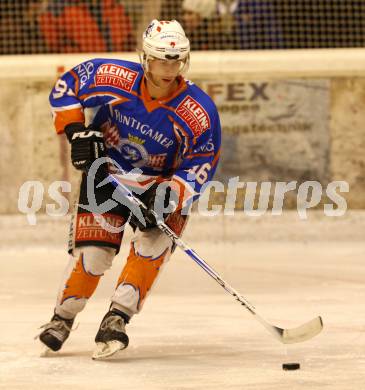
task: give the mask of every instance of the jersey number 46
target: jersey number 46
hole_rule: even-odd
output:
[[[188,170],[189,174],[194,175],[195,175],[196,181],[201,185],[203,185],[207,180],[209,176],[209,171],[211,170],[211,166],[210,163],[205,163],[202,165],[197,165],[190,169]]]

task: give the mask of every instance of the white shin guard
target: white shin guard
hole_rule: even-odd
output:
[[[64,272],[58,295],[56,307],[56,313],[65,318],[74,318],[76,314],[83,310],[88,300],[94,291],[98,283],[100,278],[111,266],[116,253],[115,249],[106,247],[88,246],[84,246],[75,249]]]

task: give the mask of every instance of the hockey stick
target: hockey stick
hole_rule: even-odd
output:
[[[323,327],[322,318],[319,316],[304,324],[298,327],[287,329],[278,327],[271,324],[258,314],[254,306],[249,302],[232,287],[220,277],[220,275],[211,267],[190,247],[181,239],[162,221],[158,221],[157,227],[171,239],[173,243],[179,247],[204,270],[220,285],[253,315],[276,339],[285,344],[288,344],[302,342],[310,339],[320,333]],[[143,202],[136,197],[134,195],[124,184],[119,182],[114,176],[113,174],[108,174],[109,181],[125,196],[133,203],[139,207],[146,209],[146,207]],[[153,209],[152,211],[157,218],[157,215]]]

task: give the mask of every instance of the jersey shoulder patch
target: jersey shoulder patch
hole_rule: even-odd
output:
[[[210,119],[209,115],[205,109],[204,109],[203,105],[199,103],[198,99],[191,96],[192,95],[187,95],[178,105],[175,111],[178,117],[179,117],[186,123],[193,133],[195,137],[199,136],[211,127]]]
[[[120,89],[126,92],[131,92],[134,86],[140,72],[140,65],[129,61],[104,59],[97,68],[94,79],[95,86],[101,86],[112,87]]]

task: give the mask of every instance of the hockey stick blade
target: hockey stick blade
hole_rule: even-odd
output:
[[[284,329],[270,324],[263,319],[259,316],[256,317],[266,329],[279,341],[284,344],[291,344],[303,342],[313,338],[321,332],[323,328],[323,322],[321,317],[319,316],[304,324],[298,327],[289,329]]]
[[[310,321],[298,327],[289,329],[282,329],[282,342],[285,344],[291,344],[306,341],[316,336],[322,331],[323,327],[323,323],[322,318],[319,316]]]
[[[286,328],[281,328],[271,324],[263,318],[256,312],[246,306],[246,307],[265,328],[279,341],[284,344],[291,344],[303,342],[308,340],[316,336],[322,331],[323,327],[323,322],[320,316],[316,317],[308,322],[301,325],[295,328],[285,329]]]

